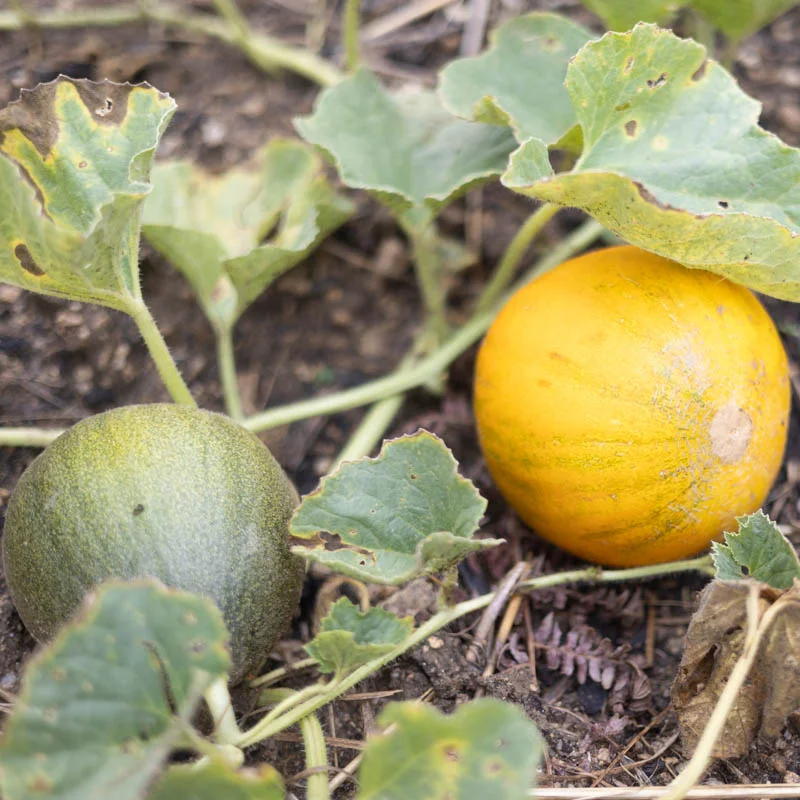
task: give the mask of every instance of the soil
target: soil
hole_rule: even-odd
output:
[[[689,575],[610,588],[574,587],[536,592],[524,601],[501,652],[473,647],[475,619],[441,633],[366,682],[322,713],[334,768],[349,764],[386,701],[424,696],[446,712],[473,696],[490,695],[518,703],[539,725],[548,746],[540,783],[557,786],[638,786],[669,783],[685,761],[669,696],[701,578]],[[306,262],[283,277],[249,309],[236,329],[236,349],[246,410],[250,412],[358,384],[389,372],[405,353],[420,322],[420,308],[406,244],[388,214],[372,199],[358,196],[358,214]],[[235,49],[193,34],[150,25],[103,29],[29,30],[0,35],[0,103],[55,75],[148,82],[173,95],[180,107],[160,147],[160,156],[188,156],[216,170],[243,161],[270,136],[293,134],[291,117],[310,111],[317,87],[293,75],[265,75]],[[168,399],[132,322],[117,312],[39,297],[0,284],[0,425],[67,426],[86,416],[120,405]],[[492,486],[477,445],[469,402],[474,350],[453,365],[443,397],[414,392],[390,430],[390,436],[426,427],[442,437],[489,502],[485,533],[508,538],[510,545],[462,565],[460,590],[465,596],[486,592],[521,558],[530,560],[534,574],[576,567],[578,562],[534,537],[515,517]],[[212,333],[183,278],[145,246],[141,263],[145,296],[200,405],[222,411]],[[800,10],[794,10],[743,44],[734,69],[745,90],[763,103],[762,125],[793,145],[800,144]],[[476,200],[458,202],[443,216],[443,230],[478,245],[479,263],[458,275],[451,299],[455,315],[477,294],[513,232],[529,213],[528,202],[492,185]],[[367,44],[366,61],[389,81],[434,82],[436,68],[457,54],[467,16],[454,5]],[[314,488],[361,417],[360,411],[307,420],[267,432],[262,436],[303,493]],[[333,8],[311,2],[243,2],[239,3],[253,26],[338,60],[340,35]],[[716,762],[704,778],[710,783],[800,782],[800,727],[791,720],[777,740],[756,742],[745,757]],[[4,592],[0,596],[0,688],[12,700],[25,662],[35,648]],[[800,540],[800,443],[795,410],[785,464],[765,509]],[[275,764],[298,797],[304,796],[302,747],[293,731],[249,754]],[[309,581],[301,615],[275,655],[275,665],[301,656],[326,577],[317,573]],[[558,11],[599,30],[598,21],[573,0],[496,2],[492,20],[533,9]],[[21,473],[35,456],[35,450],[0,448],[0,510]],[[800,355],[800,315],[794,306],[767,300],[795,366]],[[423,619],[431,613],[433,593],[418,586],[390,598],[396,609]],[[549,223],[544,244],[557,241],[580,219],[566,212]],[[604,686],[587,676],[575,653],[595,655],[604,666]],[[399,4],[393,0],[364,1],[365,20],[380,18]],[[237,699],[243,711],[253,706],[253,698],[242,692]],[[354,783],[345,781],[337,796],[349,797]]]

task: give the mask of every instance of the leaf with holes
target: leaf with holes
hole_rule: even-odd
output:
[[[650,25],[640,24],[629,34],[610,33],[583,48],[568,67],[566,85],[583,131],[584,151],[571,171],[554,174],[542,144],[529,140],[513,156],[502,183],[518,192],[557,204],[582,208],[627,241],[692,267],[710,270],[764,293],[786,299],[800,298],[800,153],[758,127],[759,104],[742,93],[730,75],[716,63],[706,60],[703,47]]]
[[[324,238],[347,219],[353,210],[350,203],[335,193],[324,176],[320,159],[306,144],[289,140],[273,140],[260,151],[253,163],[215,176],[187,161],[157,164],[153,171],[153,190],[143,209],[143,232],[148,241],[189,279],[211,323],[219,329],[228,329],[273,280],[305,258]]]
[[[458,116],[479,122],[510,125],[519,141],[535,138],[550,146],[560,142],[577,123],[577,117],[563,84],[569,60],[593,36],[590,31],[557,15],[545,13],[533,13],[513,18],[494,32],[490,49],[480,56],[455,60],[443,69],[440,76],[439,94],[445,107]]]
[[[262,765],[256,770],[244,770],[235,772],[221,764],[213,762],[204,764],[200,769],[195,765],[179,765],[170,767],[152,791],[147,796],[147,800],[235,800],[284,800],[285,794],[283,783],[278,773],[269,765]]]
[[[290,522],[291,535],[308,541],[292,550],[308,560],[324,564],[338,572],[371,582],[399,585],[417,576],[447,570],[471,552],[501,544],[501,540],[473,539],[486,504],[470,481],[457,473],[458,464],[440,439],[426,430],[385,443],[378,457],[343,463],[335,472],[324,478],[316,491],[305,497]]]
[[[738,41],[749,36],[769,24],[784,12],[797,5],[797,0],[690,0],[688,5],[702,14],[711,24],[733,40]]]
[[[749,577],[778,589],[789,589],[795,580],[800,580],[800,559],[792,546],[773,522],[761,510],[751,515],[737,518],[738,532],[724,534],[725,543],[712,543],[712,552],[717,578],[723,580],[739,580]]]
[[[504,170],[515,143],[509,131],[501,127],[469,123],[451,116],[442,108],[434,93],[423,90],[410,90],[389,94],[370,71],[363,69],[322,92],[312,115],[294,120],[296,127],[304,138],[326,150],[335,162],[344,182],[350,186],[368,190],[403,215],[406,226],[423,228],[438,210],[471,187],[497,176]]]
[[[154,150],[176,107],[171,98],[147,85],[99,83],[62,77],[24,93],[0,113],[0,281],[41,293],[91,302],[127,311],[141,306],[138,268],[139,216],[142,203],[150,190],[149,175]]]
[[[681,8],[686,4],[684,0],[637,0],[636,4],[628,0],[581,0],[584,6],[601,18],[609,30],[626,31],[632,28],[639,22],[649,22],[663,25],[669,23]],[[731,0],[722,0],[727,3]]]
[[[225,647],[227,636],[220,613],[210,600],[165,588],[150,580],[126,584],[108,583],[98,591],[95,599],[31,662],[25,676],[22,691],[5,728],[0,754],[3,798],[14,800],[45,795],[63,800],[109,797],[125,800],[144,797],[148,785],[184,731],[202,693],[214,679],[225,675],[231,662]]]
[[[319,633],[305,648],[309,655],[317,661],[323,674],[332,672],[339,676],[348,673],[371,660],[390,652],[410,635],[413,628],[413,620],[409,617],[402,619],[381,608],[371,608],[362,613],[357,606],[344,597],[334,604],[328,614],[322,621]]]
[[[436,800],[447,797],[457,800],[522,800],[529,797],[543,750],[541,739],[535,726],[517,707],[497,700],[484,698],[462,705],[453,715],[445,716],[430,706],[411,702],[390,704],[378,718],[382,726],[396,725],[394,730],[368,739],[359,776],[358,800]]]

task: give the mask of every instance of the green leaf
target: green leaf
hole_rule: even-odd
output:
[[[751,515],[737,518],[739,529],[736,533],[729,532],[724,534],[725,543],[712,543],[712,555],[716,569],[716,578],[723,580],[737,580],[751,578],[781,590],[790,588],[795,580],[800,580],[800,559],[792,546],[772,520],[761,511]]]
[[[357,606],[344,597],[334,604],[328,614],[322,621],[320,631],[305,648],[309,655],[319,663],[321,672],[343,674],[351,672],[372,659],[388,653],[409,636],[413,628],[413,620],[409,617],[402,619],[381,608],[372,608],[362,613]]]
[[[353,205],[335,193],[324,176],[320,158],[304,143],[288,140],[273,140],[259,152],[254,164],[230,170],[222,175],[211,175],[198,166],[185,161],[157,164],[153,172],[153,191],[146,201],[143,216],[143,233],[151,244],[188,277],[210,321],[219,328],[229,328],[249,305],[279,276],[305,258],[323,239],[350,216]]]
[[[582,127],[585,149],[572,171],[555,175],[534,142],[526,143],[514,155],[502,182],[511,189],[543,200],[584,209],[623,239],[692,267],[710,270],[761,292],[786,299],[800,300],[800,154],[757,126],[759,104],[741,92],[730,75],[716,63],[706,60],[703,47],[650,25],[639,24],[630,34],[610,33],[580,50],[568,69],[566,85]]]
[[[296,127],[304,138],[326,150],[334,160],[344,182],[350,186],[370,191],[398,212],[411,212],[415,228],[426,224],[434,213],[472,186],[498,175],[505,169],[514,141],[509,131],[498,127],[470,123],[451,117],[441,106],[433,93],[421,89],[389,94],[370,71],[362,70],[322,92],[312,115],[294,120]]]
[[[141,303],[138,271],[139,209],[150,189],[148,181],[154,150],[176,107],[172,99],[149,86],[75,80],[63,77],[24,92],[21,98],[0,112],[0,280],[33,291],[127,310]]]
[[[639,22],[645,22],[663,24],[669,23],[684,4],[684,0],[638,0],[634,3],[629,0],[581,0],[582,4],[602,19],[608,29],[618,31],[626,31],[633,27]],[[730,0],[722,0],[723,3]]]
[[[32,660],[24,678],[23,689],[6,726],[0,752],[3,797],[7,800],[46,796],[54,800],[139,799],[187,725],[202,692],[216,678],[225,675],[231,661],[224,645],[227,636],[221,616],[211,601],[144,581],[127,584],[108,583],[97,592],[96,599],[43,650]]]
[[[541,739],[535,726],[518,707],[497,700],[485,698],[464,704],[453,715],[445,716],[430,706],[412,702],[390,704],[378,718],[382,726],[397,724],[395,731],[368,739],[359,776],[358,800],[439,800],[446,797],[452,800],[522,800],[529,797],[535,781],[535,773],[543,752]]]
[[[546,13],[532,13],[514,18],[494,31],[488,51],[476,57],[454,60],[441,71],[439,93],[445,107],[455,115],[478,122],[511,125],[519,142],[535,137],[550,146],[559,142],[578,121],[563,84],[569,60],[593,36],[591,32],[560,16]]]
[[[737,41],[747,37],[769,24],[784,12],[797,5],[797,0],[693,0],[687,5],[703,14],[711,24],[733,40]]]
[[[171,766],[151,793],[147,795],[147,800],[284,800],[285,794],[283,783],[278,773],[269,765],[262,765],[256,770],[244,770],[236,772],[219,763],[206,763],[201,769],[191,765]]]
[[[458,474],[456,461],[440,439],[425,430],[412,435],[386,442],[377,458],[344,463],[333,473],[323,479],[318,489],[304,498],[290,523],[290,531],[293,536],[311,541],[292,550],[309,560],[325,564],[338,572],[367,581],[396,585],[406,582],[417,576],[446,570],[473,551],[501,544],[500,540],[472,540],[487,504],[472,484]],[[327,543],[321,534],[329,534]]]

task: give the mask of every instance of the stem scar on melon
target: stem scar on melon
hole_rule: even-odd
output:
[[[744,456],[751,441],[754,427],[750,414],[735,403],[729,403],[717,411],[711,422],[709,430],[713,455],[717,457],[725,464],[734,464]]]

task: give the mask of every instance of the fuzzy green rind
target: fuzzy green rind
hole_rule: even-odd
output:
[[[569,60],[593,35],[590,31],[558,15],[545,13],[533,13],[513,18],[492,33],[490,50],[476,57],[453,60],[440,73],[438,92],[446,109],[460,117],[479,122],[510,125],[519,141],[535,138],[554,146],[577,122],[577,117],[563,84]]]
[[[75,80],[64,77],[22,93],[21,99],[0,111],[0,280],[35,292],[91,302],[123,310],[140,300],[138,271],[139,219],[141,205],[150,189],[149,172],[155,148],[174,111],[174,100],[149,86]]]
[[[3,797],[7,800],[27,800],[46,797],[55,800],[86,800],[93,797],[133,800],[143,797],[150,781],[177,742],[207,685],[225,674],[231,661],[225,646],[227,635],[219,612],[208,599],[190,596],[149,582],[104,585],[89,606],[31,661],[0,746],[0,766]]]
[[[422,429],[416,434],[385,442],[378,457],[343,463],[335,472],[323,479],[318,489],[303,499],[290,524],[291,535],[309,542],[292,548],[294,552],[309,560],[325,564],[337,571],[363,580],[398,585],[418,576],[447,570],[471,552],[500,544],[501,540],[473,538],[487,504],[472,483],[458,474],[456,459],[439,438]],[[330,533],[337,541],[329,549],[322,536]]]
[[[530,797],[535,783],[535,772],[542,755],[542,740],[534,724],[516,706],[493,699],[483,698],[464,705],[447,717],[428,705],[410,702],[390,704],[378,718],[382,726],[396,725],[392,732],[370,738],[365,749],[359,779],[358,800],[439,800],[446,797],[455,800],[523,800]]]
[[[211,597],[221,610],[231,636],[234,683],[260,666],[296,611],[303,580],[303,562],[290,554],[287,542],[288,521],[296,505],[296,491],[267,449],[257,438],[221,414],[169,404],[123,407],[82,421],[65,433],[35,460],[21,478],[9,502],[3,541],[3,555],[9,591],[24,623],[37,639],[48,639],[74,611],[89,588],[110,577],[130,578],[152,576],[171,586]]]
[[[261,765],[258,770],[244,770],[236,772],[219,763],[208,763],[199,769],[193,765],[179,765],[170,767],[163,777],[148,796],[149,800],[284,800],[285,792],[280,775],[269,765]]]
[[[610,33],[581,49],[568,68],[566,85],[582,128],[585,148],[573,171],[555,175],[534,140],[527,142],[512,157],[510,167],[501,180],[509,189],[556,204],[581,208],[628,242],[690,266],[715,272],[768,295],[791,300],[800,300],[800,153],[757,126],[760,104],[745,95],[722,67],[707,59],[703,47],[651,25],[641,24],[626,34]]]
[[[213,176],[191,162],[180,161],[157,164],[153,171],[153,189],[144,206],[142,231],[149,242],[188,278],[211,322],[224,329],[229,327],[274,279],[302,260],[330,233],[346,221],[352,212],[352,204],[334,191],[323,174],[321,160],[309,145],[296,141],[275,139],[260,150],[253,164]]]

